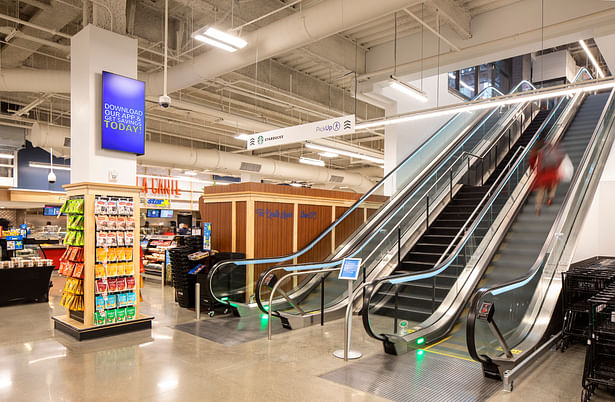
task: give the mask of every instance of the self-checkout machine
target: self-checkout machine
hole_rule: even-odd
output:
[[[81,279],[67,276],[67,281],[76,282],[81,281],[80,290],[66,289],[77,293],[70,295],[75,309],[67,308],[67,315],[53,317],[54,327],[80,340],[151,328],[152,317],[144,315],[139,311],[140,297],[140,188],[135,185],[137,155],[145,153],[145,83],[137,80],[137,62],[138,44],[136,40],[89,24],[71,39],[71,184],[65,186],[68,200],[73,200],[73,222],[78,222],[71,240],[77,253],[67,258],[83,262]],[[98,208],[105,199],[110,201],[108,210]],[[129,303],[118,296],[125,293],[131,295]],[[100,296],[104,296],[109,303],[100,305]],[[109,216],[105,225],[100,216]],[[102,237],[108,238],[104,244],[98,240]],[[132,207],[120,205],[122,200]],[[74,302],[80,295],[81,303]],[[115,228],[109,226],[114,220]],[[117,296],[111,304],[112,295]]]
[[[354,299],[354,282],[358,277],[362,258],[345,258],[342,263],[338,277],[338,279],[347,281],[348,285],[348,299],[350,304],[352,304]],[[344,349],[334,351],[333,356],[346,360],[353,359],[357,359],[362,356],[361,352],[351,350],[351,339],[352,317],[352,306],[349,306],[348,309],[350,313],[346,315],[346,320],[344,324],[344,343]]]

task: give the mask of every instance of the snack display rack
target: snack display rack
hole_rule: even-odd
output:
[[[69,226],[74,227],[76,233],[66,237],[65,242],[69,247],[63,258],[64,274],[68,276],[67,285],[63,294],[64,305],[67,309],[67,315],[53,317],[54,327],[81,340],[150,328],[153,317],[140,314],[139,307],[140,274],[139,269],[139,200],[140,188],[131,186],[114,185],[94,183],[79,183],[65,186],[68,198],[67,204],[80,199],[82,219],[75,218],[69,211]]]

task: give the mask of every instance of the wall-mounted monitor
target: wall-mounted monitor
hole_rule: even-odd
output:
[[[43,215],[46,216],[55,216],[59,215],[60,211],[60,207],[54,206],[45,206],[43,211]]]
[[[138,154],[144,154],[145,140],[145,82],[104,71],[102,75],[102,148]]]
[[[160,211],[162,210],[156,209],[148,209],[146,214],[147,218],[160,218],[161,216]]]
[[[160,217],[163,218],[172,218],[174,214],[174,211],[172,210],[167,209],[163,209],[161,210],[160,211]]]

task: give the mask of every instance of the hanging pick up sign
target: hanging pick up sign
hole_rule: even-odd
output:
[[[355,115],[348,115],[341,117],[295,126],[249,135],[247,141],[247,148],[249,150],[300,142],[327,137],[351,134],[355,132]]]

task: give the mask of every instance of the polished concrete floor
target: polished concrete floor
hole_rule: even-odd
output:
[[[167,287],[163,295],[159,284],[145,283],[142,311],[156,317],[152,330],[95,340],[80,342],[53,330],[50,317],[64,312],[58,305],[62,279],[55,278],[49,303],[16,305],[0,307],[0,401],[191,401],[196,400],[219,401],[314,401],[385,400],[375,396],[318,377],[347,363],[332,356],[332,352],[342,346],[343,327],[340,321],[275,335],[273,340],[261,339],[233,346],[226,346],[173,329],[174,325],[194,320],[194,312],[180,308],[173,302],[171,289]],[[572,401],[580,399],[580,380],[583,363],[583,348],[574,347],[564,354],[549,352],[546,358],[536,365],[534,373],[518,380],[513,393],[498,392],[489,401]],[[382,353],[382,345],[365,335],[358,318],[353,325],[353,347],[367,356]],[[426,400],[422,395],[408,395],[408,400],[417,401]]]

